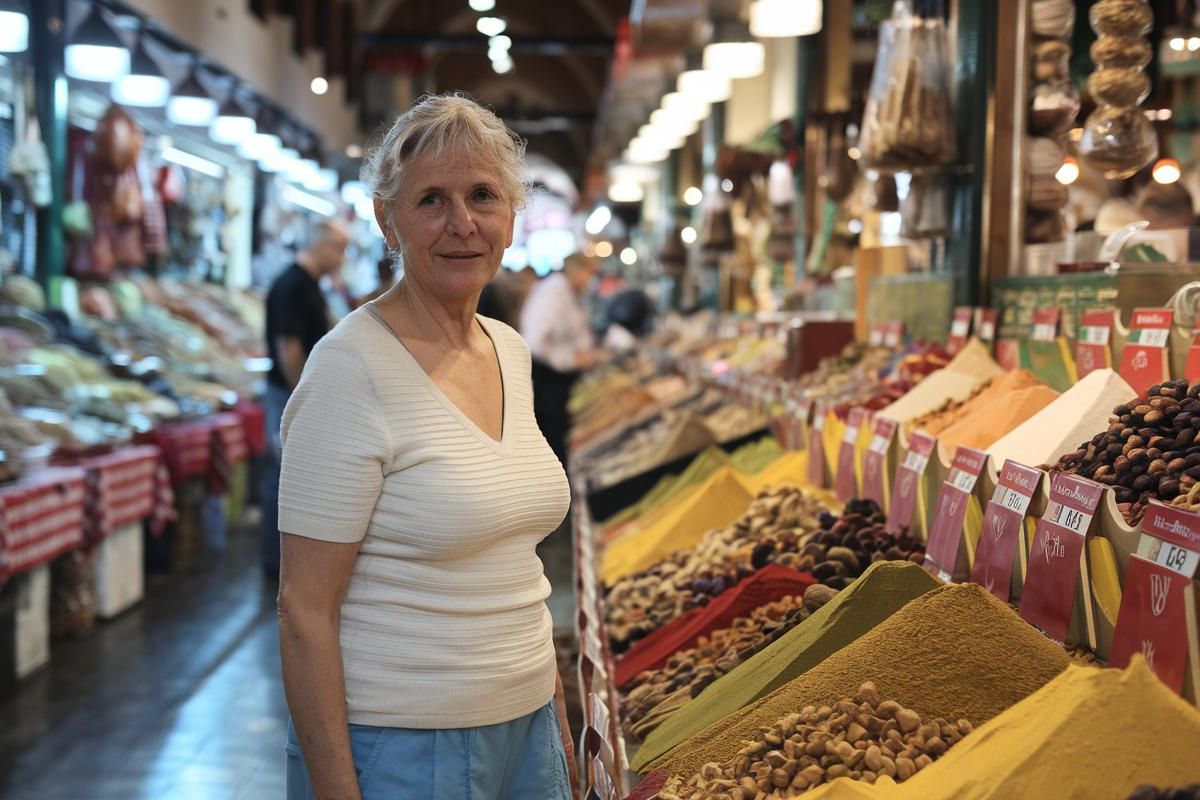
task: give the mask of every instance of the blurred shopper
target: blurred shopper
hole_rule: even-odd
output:
[[[299,379],[309,355],[317,343],[330,329],[329,309],[320,285],[321,278],[341,268],[349,238],[345,229],[334,221],[316,225],[310,246],[298,254],[295,261],[276,278],[268,293],[266,303],[266,342],[268,354],[272,361],[264,399],[268,443],[261,489],[262,525],[260,538],[262,567],[267,576],[278,577],[280,565],[280,543],[278,525],[278,492],[281,454],[280,427],[284,409]]]
[[[607,322],[604,341],[604,347],[617,353],[635,349],[638,341],[648,333],[654,310],[653,303],[643,290],[637,289],[629,289],[619,293],[610,299],[605,315]]]
[[[599,270],[596,261],[579,252],[566,257],[561,271],[550,275],[533,287],[522,311],[521,331],[531,351],[535,412],[539,426],[562,464],[567,464],[567,437],[570,423],[568,404],[571,389],[581,372],[594,366],[603,356],[596,346],[581,299]]]
[[[532,284],[522,274],[502,267],[495,276],[482,291],[478,306],[478,314],[498,320],[515,329],[520,327],[521,312]]]
[[[404,278],[381,298],[351,313],[316,348],[284,416],[280,524],[283,533],[279,612],[283,679],[292,720],[287,739],[287,797],[373,800],[564,800],[569,797],[568,748],[547,599],[551,590],[534,548],[565,516],[569,503],[568,481],[533,418],[528,350],[515,330],[475,313],[481,291],[495,275],[524,201],[523,145],[494,114],[463,96],[427,96],[396,121],[367,159],[363,170],[388,247],[403,253]]]

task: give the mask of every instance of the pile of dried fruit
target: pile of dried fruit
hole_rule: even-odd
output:
[[[1158,499],[1192,510],[1200,508],[1200,382],[1189,387],[1186,381],[1178,380],[1151,387],[1146,397],[1115,408],[1107,430],[1060,459],[1056,470],[1077,474],[1114,488],[1119,509],[1130,524],[1138,524],[1150,500]]]
[[[759,607],[748,616],[737,618],[731,626],[713,631],[709,636],[702,636],[696,646],[676,653],[659,669],[645,671],[636,677],[622,704],[624,722],[629,733],[642,738],[655,728],[670,711],[699,694],[711,683],[763,649],[802,621],[832,598],[836,591],[818,583],[808,588],[803,597],[788,596]],[[669,698],[677,701],[665,707],[659,707]]]
[[[1174,789],[1161,789],[1150,786],[1139,787],[1133,794],[1129,796],[1128,800],[1200,800],[1200,784],[1193,784],[1185,787]]]
[[[873,562],[908,560],[919,564],[924,562],[924,544],[906,533],[892,534],[885,531],[886,517],[875,501],[868,499],[852,499],[846,505],[840,518],[828,513],[820,516],[821,529],[794,541],[789,531],[782,534],[777,541],[765,540],[756,547],[752,555],[752,564],[756,569],[772,562],[806,572],[826,585],[839,590],[845,588]]]
[[[974,729],[965,718],[952,723],[939,718],[927,723],[915,712],[891,700],[881,701],[874,683],[864,682],[853,699],[845,699],[832,706],[808,706],[767,726],[727,764],[709,763],[689,778],[673,777],[657,795],[660,800],[707,800],[712,797],[739,800],[790,798],[841,776],[872,783],[884,774],[900,783],[925,768]]]
[[[819,529],[818,519],[824,508],[823,501],[810,492],[795,486],[781,486],[765,490],[757,496],[741,519],[729,527],[709,532],[696,547],[678,553],[649,569],[624,578],[609,588],[606,598],[606,624],[613,653],[620,654],[631,645],[692,608],[703,605],[753,572],[752,555],[756,546],[764,540],[775,542],[785,535],[798,542],[808,533]]]

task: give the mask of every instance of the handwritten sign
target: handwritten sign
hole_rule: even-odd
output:
[[[1115,667],[1127,666],[1134,653],[1141,653],[1160,679],[1178,693],[1182,690],[1187,659],[1186,587],[1194,579],[1200,560],[1200,516],[1168,505],[1152,501],[1143,517],[1141,541],[1126,570],[1122,597],[1109,664]]]
[[[844,503],[858,496],[858,485],[856,473],[856,452],[860,430],[866,421],[867,413],[865,409],[855,407],[849,412],[847,424],[840,447],[835,486],[836,497]]]
[[[888,532],[898,533],[912,525],[916,505],[920,479],[923,476],[936,442],[934,438],[923,432],[919,431],[913,433],[904,457],[897,470],[892,486],[887,527]]]
[[[874,423],[873,438],[864,457],[863,472],[863,496],[875,501],[883,509],[885,501],[884,475],[887,464],[887,455],[896,432],[897,424],[895,420],[877,416]]]
[[[933,524],[930,530],[925,557],[925,567],[946,582],[958,577],[963,528],[970,496],[987,461],[987,455],[976,449],[960,446],[956,451],[950,472],[939,491]]]
[[[949,353],[954,354],[958,352],[966,345],[971,329],[974,314],[971,307],[957,307],[955,309],[946,348]]]
[[[1050,342],[1054,341],[1057,336],[1061,314],[1061,309],[1057,307],[1036,308],[1033,318],[1034,325],[1031,337],[1033,341]]]
[[[999,599],[1006,602],[1010,600],[1013,563],[1018,548],[1022,543],[1021,536],[1031,500],[1042,479],[1043,472],[1008,459],[1001,469],[997,486],[985,512],[971,577],[972,582],[982,586]]]
[[[1110,342],[1116,312],[1111,309],[1097,309],[1083,312],[1075,352],[1077,374],[1080,379],[1094,371],[1111,367],[1112,361]]]
[[[1065,641],[1071,618],[1080,572],[1080,560],[1086,536],[1103,492],[1103,486],[1073,475],[1058,473],[1053,475],[1047,510],[1038,523],[1020,608],[1021,616],[1060,643]]]
[[[1168,358],[1168,347],[1170,330],[1173,322],[1173,311],[1166,309],[1143,309],[1134,310],[1129,336],[1122,354],[1120,374],[1139,395],[1144,395],[1150,387],[1169,379]]]

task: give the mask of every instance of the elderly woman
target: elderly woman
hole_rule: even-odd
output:
[[[534,547],[565,518],[570,490],[558,460],[539,431],[533,413],[529,350],[512,328],[475,314],[479,294],[498,269],[524,198],[522,144],[494,114],[461,95],[422,98],[389,129],[363,168],[389,248],[401,254],[404,277],[391,291],[347,316],[314,350],[282,421],[280,640],[284,684],[292,719],[288,742],[288,798],[486,799],[553,800],[570,797],[566,727],[556,702],[556,662],[546,598],[551,590]]]

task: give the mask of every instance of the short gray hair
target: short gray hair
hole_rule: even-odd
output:
[[[525,142],[507,127],[494,112],[462,93],[456,92],[442,95],[425,95],[395,121],[369,150],[361,170],[361,179],[373,196],[390,210],[394,207],[400,192],[405,166],[416,159],[431,156],[436,158],[448,151],[455,150],[481,155],[494,163],[499,173],[501,192],[515,211],[521,210],[526,203],[527,188],[523,180]]]

